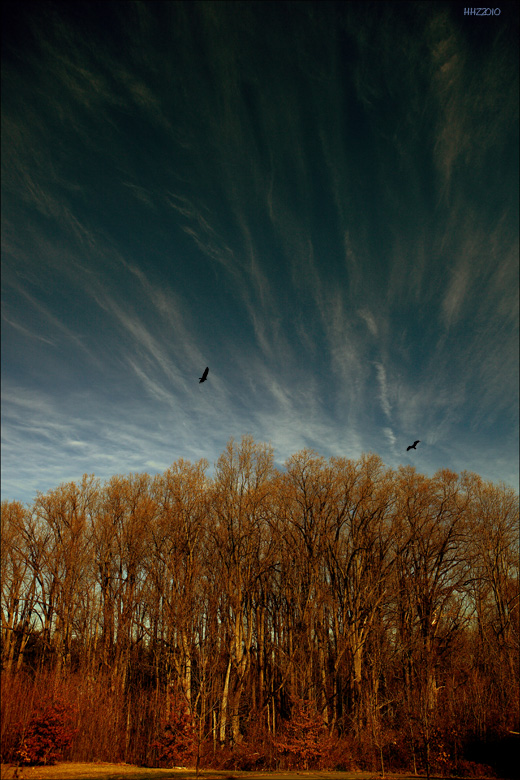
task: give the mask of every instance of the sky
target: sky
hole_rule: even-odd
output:
[[[463,3],[393,2],[26,2],[2,3],[2,499],[31,502],[35,496],[88,473],[104,480],[115,474],[164,472],[174,461],[207,459],[211,469],[228,441],[247,435],[273,446],[277,466],[303,448],[354,459],[373,451],[392,469],[405,464],[431,476],[441,467],[518,487],[518,406],[519,400],[518,269],[518,3],[502,3],[498,16],[465,16]],[[208,382],[197,381],[209,365]],[[417,450],[405,450],[417,438]]]

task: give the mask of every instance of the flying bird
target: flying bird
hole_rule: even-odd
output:
[[[209,371],[209,367],[206,367],[201,378],[199,379],[199,383],[202,383],[207,380],[208,373]]]
[[[411,449],[416,449],[416,445],[421,442],[419,441],[421,440],[416,440],[413,445],[411,445],[407,447],[407,451]]]

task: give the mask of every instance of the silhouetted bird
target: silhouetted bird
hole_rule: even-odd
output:
[[[411,449],[416,449],[416,445],[421,442],[419,441],[421,440],[416,440],[413,445],[411,445],[407,447],[407,451]]]
[[[201,378],[199,379],[199,383],[202,383],[207,380],[208,373],[209,371],[209,367],[206,367]]]

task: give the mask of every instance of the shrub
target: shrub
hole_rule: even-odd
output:
[[[61,704],[49,704],[38,711],[33,713],[25,729],[19,725],[18,746],[15,752],[15,760],[21,764],[28,765],[54,764],[58,760],[62,758],[65,750],[69,749],[77,732],[70,726],[73,712],[72,707]]]
[[[186,707],[179,707],[172,715],[167,723],[163,725],[161,736],[151,745],[157,750],[158,762],[162,765],[169,766],[179,763],[186,763],[196,759],[198,742],[195,725],[191,716]]]
[[[286,724],[281,736],[276,738],[274,744],[279,755],[286,757],[288,764],[292,767],[307,769],[320,767],[323,763],[330,759],[331,754],[332,742],[323,721],[311,703],[295,698],[293,704],[291,718]]]

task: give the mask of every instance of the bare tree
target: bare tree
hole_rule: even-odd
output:
[[[168,682],[168,690],[172,689],[173,676],[180,681],[181,690],[190,712],[193,708],[192,673],[192,658],[196,642],[198,611],[200,607],[201,565],[202,549],[206,539],[205,520],[207,512],[205,493],[207,461],[199,461],[196,465],[180,460],[153,481],[152,492],[156,507],[156,519],[152,526],[152,543],[147,565],[148,569],[148,580],[152,585],[154,605],[151,613],[154,630],[154,642],[157,661],[161,658]]]
[[[447,647],[451,633],[459,628],[469,576],[467,564],[467,511],[468,498],[456,474],[447,470],[440,471],[432,480],[417,474],[411,467],[400,469],[397,532],[397,588],[400,640],[402,647],[409,721],[412,732],[414,721],[419,725],[426,771],[429,777],[432,739],[437,710],[439,686],[438,671],[443,651]]]
[[[90,557],[90,542],[87,523],[96,509],[98,486],[93,476],[84,475],[80,485],[70,482],[44,494],[38,494],[34,506],[34,512],[41,528],[46,530],[45,542],[41,545],[42,565],[39,573],[41,592],[46,624],[44,628],[48,639],[51,626],[55,634],[58,667],[69,665],[71,660],[71,644],[73,636],[75,618],[79,607],[78,596],[82,591]]]
[[[518,495],[508,487],[485,482],[475,475],[441,471],[429,478],[407,466],[392,472],[373,453],[356,460],[324,458],[307,449],[292,455],[281,470],[274,469],[272,448],[245,436],[239,444],[231,439],[208,479],[206,462],[176,461],[164,474],[116,476],[101,485],[92,475],[37,495],[31,507],[4,501],[1,528],[2,663],[14,691],[18,672],[30,668],[51,671],[64,690],[77,669],[78,690],[87,703],[89,725],[97,717],[88,704],[100,691],[112,708],[111,738],[101,726],[84,739],[108,757],[153,761],[157,730],[186,718],[197,735],[199,760],[203,748],[238,745],[245,737],[276,747],[299,729],[297,701],[313,713],[308,739],[316,732],[355,741],[371,767],[385,768],[390,743],[412,750],[415,767],[444,771],[447,754],[459,756],[470,733],[487,737],[515,729],[518,717]]]
[[[469,510],[470,536],[470,558],[472,565],[472,594],[475,606],[478,637],[476,661],[482,672],[486,688],[486,697],[478,696],[479,732],[484,737],[488,727],[501,722],[503,728],[512,716],[518,718],[519,688],[518,683],[519,611],[518,571],[519,567],[518,496],[510,487],[485,482],[475,475],[468,475],[469,489],[471,498]]]
[[[251,437],[244,437],[238,446],[231,440],[216,465],[214,484],[211,494],[211,534],[215,547],[215,586],[220,589],[219,617],[225,636],[223,650],[227,660],[221,703],[219,740],[225,743],[228,723],[231,727],[232,740],[236,743],[240,741],[240,704],[250,666],[255,614],[253,598],[258,580],[271,563],[270,547],[266,540],[268,529],[266,519],[271,477],[273,472],[273,455],[272,448],[254,443]]]
[[[9,672],[15,668],[19,669],[23,663],[24,651],[30,636],[30,632],[35,626],[37,593],[37,578],[28,547],[27,529],[30,513],[21,503],[3,501],[1,508],[1,526],[0,565],[2,640],[2,666]]]
[[[335,643],[339,651],[336,657],[336,675],[345,650],[350,657],[348,684],[349,712],[356,730],[366,728],[377,692],[378,677],[364,673],[365,647],[377,619],[395,557],[390,546],[393,529],[391,512],[394,501],[392,474],[386,470],[378,456],[371,455],[356,462],[336,461],[338,488],[338,512],[334,520],[333,532],[329,535],[327,558],[335,604]]]

